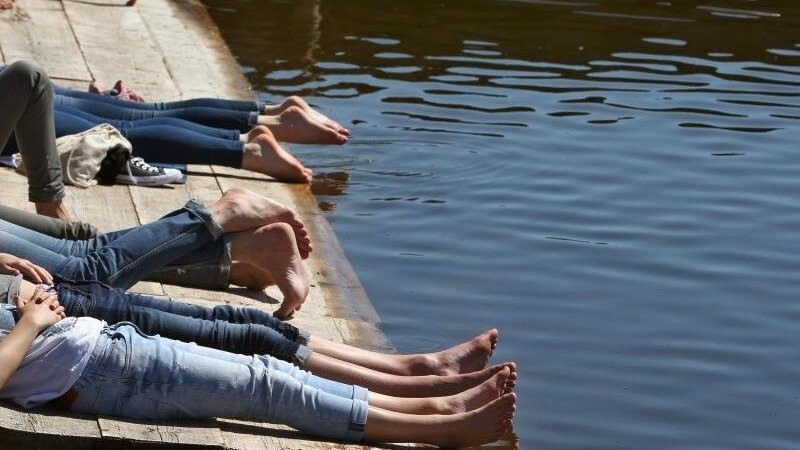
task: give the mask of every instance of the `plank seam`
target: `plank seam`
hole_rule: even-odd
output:
[[[91,78],[89,81],[93,81],[96,79],[94,74],[86,58],[86,55],[80,40],[76,32],[70,16],[64,4],[64,0],[58,0],[59,3],[66,19],[73,37],[82,56],[84,65]],[[80,79],[75,81],[81,81]]]

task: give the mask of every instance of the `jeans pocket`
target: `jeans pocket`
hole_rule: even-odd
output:
[[[108,341],[98,364],[99,368],[108,376],[116,376],[123,377],[128,374],[131,358],[131,349],[129,340],[125,334],[117,331],[111,331],[107,336]]]
[[[96,304],[96,297],[92,294],[66,287],[66,288],[61,289],[59,300],[66,310],[68,315],[74,317],[92,317]]]

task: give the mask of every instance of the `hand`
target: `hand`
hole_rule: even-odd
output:
[[[37,288],[32,298],[24,301],[21,298],[18,304],[18,308],[22,315],[21,321],[26,321],[41,330],[50,326],[65,318],[65,310],[59,303],[55,294],[50,293],[46,293],[39,288]]]
[[[295,304],[297,305],[287,303],[285,300],[281,305],[278,310],[273,313],[273,316],[281,320],[286,321],[292,319],[297,311],[301,309],[303,303]]]
[[[0,253],[0,273],[8,275],[17,275],[22,273],[25,278],[32,282],[38,283],[53,284],[53,276],[43,268],[34,264],[27,260],[5,253]]]

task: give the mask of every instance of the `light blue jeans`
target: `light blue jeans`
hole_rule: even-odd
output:
[[[76,412],[149,419],[221,417],[282,423],[307,433],[326,438],[357,441],[361,439],[366,422],[368,409],[366,389],[317,377],[290,364],[267,356],[244,356],[159,337],[145,335],[132,324],[123,322],[103,329],[87,366],[73,388],[77,395],[69,410]]]
[[[100,281],[111,286],[125,289],[165,266],[215,265],[222,271],[229,271],[229,241],[205,207],[194,201],[189,201],[185,206],[153,222],[133,228],[104,234],[88,240],[74,241],[54,238],[0,219],[0,252],[8,253],[28,260],[65,279],[76,280]],[[228,278],[226,273],[220,276]]]

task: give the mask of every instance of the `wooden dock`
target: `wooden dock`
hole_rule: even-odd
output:
[[[105,87],[121,79],[152,101],[199,97],[253,98],[248,84],[217,29],[199,0],[142,0],[134,7],[121,6],[122,0],[72,1],[44,0],[18,0],[15,10],[0,13],[0,58],[7,63],[21,59],[34,59],[44,66],[57,84],[85,89],[93,79]],[[69,187],[68,201],[77,217],[107,232],[149,222],[195,198],[207,204],[217,200],[223,191],[234,186],[245,187],[287,204],[302,215],[316,248],[308,262],[312,274],[311,293],[301,313],[292,323],[317,335],[367,348],[386,350],[392,348],[378,328],[378,318],[308,186],[282,184],[257,174],[222,167],[191,165],[187,184],[164,188],[97,186],[86,190]],[[318,441],[285,426],[229,420],[154,422],[122,420],[116,418],[67,415],[51,407],[28,411],[0,402],[0,449],[25,449],[148,448],[279,449],[330,449],[371,448]],[[135,285],[133,291],[209,305],[221,302],[273,310],[277,308],[278,290],[268,290],[266,295],[240,289],[217,292],[144,282]],[[0,203],[30,210],[25,179],[9,169],[3,169]]]

